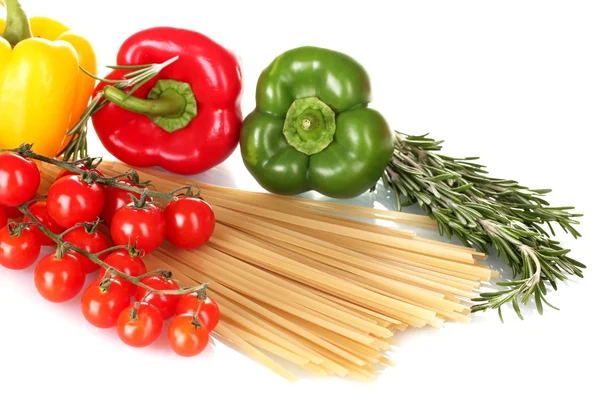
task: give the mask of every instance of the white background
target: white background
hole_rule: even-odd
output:
[[[134,31],[156,25],[169,25],[198,30],[233,50],[242,60],[245,90],[243,100],[244,116],[253,108],[255,83],[259,73],[279,53],[300,45],[318,45],[348,53],[360,61],[371,74],[375,106],[396,130],[416,134],[428,132],[447,141],[446,152],[453,155],[480,155],[494,176],[516,179],[533,187],[555,189],[549,197],[555,205],[574,205],[585,214],[581,228],[584,238],[576,241],[559,236],[575,257],[589,265],[585,280],[570,281],[549,297],[562,311],[547,310],[543,317],[527,309],[525,321],[520,321],[507,308],[503,325],[494,313],[477,315],[469,325],[446,325],[442,330],[418,330],[399,335],[393,357],[397,363],[372,384],[360,384],[335,378],[313,379],[303,373],[299,382],[291,385],[234,349],[218,342],[196,359],[184,359],[173,355],[164,340],[142,351],[124,346],[113,331],[100,331],[88,325],[80,314],[77,300],[59,306],[43,301],[33,287],[32,270],[17,272],[0,268],[0,399],[15,400],[30,397],[144,399],[173,398],[296,398],[341,398],[479,398],[543,398],[550,395],[592,398],[596,388],[591,375],[598,379],[598,273],[591,249],[599,244],[594,224],[599,222],[593,191],[598,182],[597,137],[600,132],[600,64],[598,58],[599,12],[596,2],[373,1],[261,1],[21,0],[29,15],[45,15],[59,19],[88,37],[96,47],[100,65],[112,64],[120,43]],[[256,188],[236,152],[227,162],[200,178],[227,185]],[[96,140],[92,139],[91,154],[106,155]]]

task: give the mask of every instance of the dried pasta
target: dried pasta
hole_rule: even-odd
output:
[[[385,356],[392,346],[394,334],[409,327],[440,326],[446,321],[469,322],[469,299],[476,297],[476,289],[495,274],[480,262],[486,256],[472,249],[418,237],[411,231],[358,220],[389,221],[411,226],[436,228],[428,217],[330,202],[252,192],[195,182],[201,188],[203,198],[214,208],[217,224],[213,237],[203,247],[191,251],[178,249],[166,241],[158,250],[144,257],[149,269],[170,269],[183,285],[209,282],[209,293],[221,307],[222,320],[213,333],[288,380],[297,379],[293,369],[300,368],[317,375],[333,375],[364,380],[374,379],[382,368],[393,363]],[[151,180],[158,190],[169,191],[189,182],[187,177],[169,175],[155,170],[138,170],[142,180]],[[127,172],[130,166],[104,161],[98,169],[108,175]],[[44,185],[49,185],[58,171],[54,166],[42,165]]]

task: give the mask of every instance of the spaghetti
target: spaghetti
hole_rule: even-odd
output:
[[[477,297],[476,288],[496,275],[479,261],[486,257],[472,249],[417,237],[414,232],[357,220],[361,218],[431,228],[436,226],[428,217],[329,202],[251,192],[195,182],[201,189],[203,198],[214,208],[217,224],[213,236],[203,247],[190,251],[176,248],[166,241],[158,250],[144,257],[149,269],[170,269],[183,286],[208,282],[210,295],[220,306],[222,319],[214,332],[221,338],[288,380],[295,380],[291,365],[317,375],[334,375],[369,380],[377,376],[382,367],[393,364],[386,356],[393,342],[394,334],[409,327],[440,326],[446,321],[469,322],[469,299]],[[151,170],[140,170],[142,180],[149,179],[161,191],[170,191],[187,182],[185,178]],[[128,172],[129,166],[104,161],[99,168],[102,173],[112,175]],[[44,185],[49,186],[59,170],[55,167],[42,164]]]

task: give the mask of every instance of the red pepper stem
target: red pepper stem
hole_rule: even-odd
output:
[[[154,87],[150,90],[146,99],[132,96],[131,93],[126,93],[118,88],[111,86],[106,86],[103,90],[105,99],[127,110],[148,116],[155,124],[170,133],[185,127],[197,116],[197,104],[195,96],[190,85],[187,83],[174,80],[163,79],[157,81]]]
[[[5,30],[2,36],[14,47],[21,41],[33,37],[28,17],[23,10],[19,0],[5,0],[6,6],[6,16],[7,14]]]
[[[142,99],[131,95],[123,91],[112,86],[106,86],[104,89],[104,98],[124,109],[149,116],[177,116],[182,114],[186,106],[186,102],[184,98],[174,91],[170,93],[164,93],[159,99]]]

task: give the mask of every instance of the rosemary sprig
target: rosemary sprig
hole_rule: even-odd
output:
[[[440,235],[456,236],[466,245],[488,253],[490,244],[512,269],[515,281],[498,282],[499,291],[482,293],[479,298],[472,299],[478,303],[471,308],[473,312],[497,309],[502,319],[501,306],[509,303],[522,320],[520,304],[527,305],[532,298],[541,315],[544,304],[556,309],[545,299],[548,284],[556,291],[558,281],[566,281],[571,274],[582,278],[585,265],[567,256],[570,250],[564,249],[550,236],[556,234],[551,224],[556,224],[576,238],[582,235],[573,227],[580,222],[575,219],[583,215],[570,212],[574,207],[551,207],[542,196],[551,190],[532,190],[515,181],[488,177],[484,166],[474,162],[478,157],[456,158],[437,153],[442,149],[442,141],[437,141],[425,135],[411,136],[397,132],[395,153],[383,176],[384,184],[396,193],[399,209],[406,205],[418,203],[427,214],[438,222]]]

